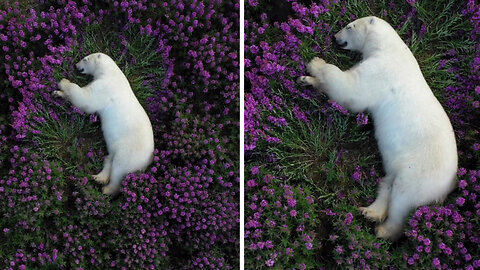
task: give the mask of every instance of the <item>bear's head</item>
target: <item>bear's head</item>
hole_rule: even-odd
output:
[[[95,77],[99,76],[112,66],[116,66],[115,62],[107,55],[102,53],[94,53],[85,57],[80,61],[76,64],[76,68],[83,74],[87,74],[91,75]]]
[[[396,37],[397,35],[394,29],[385,21],[375,16],[368,17],[364,17],[356,20],[350,23],[336,34],[335,35],[336,42],[341,48],[354,51],[364,52],[373,46],[374,47],[386,42],[392,36],[392,32],[394,32]]]

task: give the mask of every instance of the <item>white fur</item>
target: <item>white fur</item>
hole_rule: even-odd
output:
[[[313,76],[301,76],[299,82],[312,85],[327,94],[330,98],[354,112],[370,111],[374,119],[375,133],[386,174],[379,186],[377,199],[368,207],[359,208],[366,217],[382,223],[376,229],[377,236],[386,239],[396,239],[401,235],[405,219],[412,210],[419,206],[442,201],[451,191],[455,185],[458,158],[454,133],[449,118],[427,84],[415,58],[409,49],[396,32],[387,22],[376,17],[366,17],[354,21],[335,35],[338,44],[345,49],[359,51],[363,57],[362,61],[347,71],[343,71],[319,58],[313,59],[308,65],[308,72]]]
[[[115,63],[109,56],[102,53],[95,53],[86,57],[75,65],[83,74],[89,74],[93,76],[93,81],[84,87],[80,87],[64,78],[58,84],[60,91],[55,91],[54,95],[62,97],[68,100],[75,106],[87,113],[99,113],[101,120],[102,128],[109,155],[105,157],[103,170],[98,174],[92,176],[96,181],[106,185],[103,189],[104,194],[114,194],[118,192],[123,179],[129,172],[142,171],[152,162],[154,147],[153,132],[149,118],[135,96],[126,77]]]

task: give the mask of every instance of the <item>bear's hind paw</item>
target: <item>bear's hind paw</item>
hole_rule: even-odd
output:
[[[97,182],[101,184],[107,184],[109,182],[109,178],[101,175],[102,174],[98,174],[96,175],[92,175],[92,178]]]
[[[388,231],[387,230],[386,226],[380,225],[381,226],[377,226],[375,230],[376,234],[376,237],[388,240],[390,236]]]
[[[109,185],[102,187],[102,193],[105,195],[115,195],[119,192],[119,188],[117,187],[113,187]]]
[[[358,207],[359,211],[368,219],[377,222],[382,222],[385,220],[386,216],[386,211],[382,212],[384,213],[379,213],[379,212],[374,210],[369,207]]]
[[[402,226],[390,226],[385,223],[376,227],[375,231],[376,233],[376,237],[381,239],[395,241],[401,236],[402,232]]]

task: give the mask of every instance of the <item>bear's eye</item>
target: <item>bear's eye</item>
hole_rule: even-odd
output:
[[[345,28],[348,30],[352,29],[352,26],[349,25]]]

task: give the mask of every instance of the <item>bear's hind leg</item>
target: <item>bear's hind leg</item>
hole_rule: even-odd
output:
[[[102,171],[99,173],[95,175],[92,175],[93,179],[97,182],[103,184],[107,184],[109,181],[111,169],[111,164],[112,164],[110,155],[109,155],[105,157]]]
[[[384,223],[379,225],[376,229],[376,233],[377,237],[385,239],[394,240],[398,239],[402,235],[403,228],[405,221],[411,210],[415,207],[412,196],[412,192],[406,188],[401,185],[404,183],[397,184],[396,182],[401,179],[396,178],[395,182],[393,183],[389,207],[388,208],[388,218]]]
[[[103,188],[103,194],[110,195],[114,195],[118,193],[120,191],[121,183],[126,175],[128,174],[128,169],[125,168],[125,162],[121,162],[117,157],[117,154],[113,159],[112,161],[110,177],[110,181],[108,185],[104,187]]]
[[[387,216],[387,213],[390,199],[393,180],[394,178],[391,176],[385,176],[382,180],[379,185],[377,198],[370,206],[366,207],[360,207],[359,209],[365,217],[371,220],[378,222],[383,222]]]

